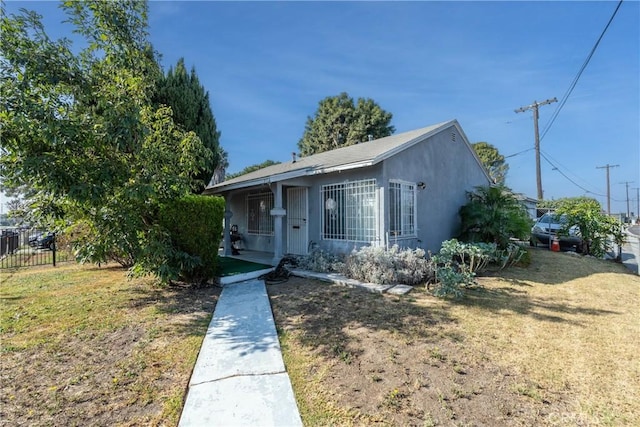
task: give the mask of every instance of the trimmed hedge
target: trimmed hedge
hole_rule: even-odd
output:
[[[193,265],[183,264],[175,267],[179,268],[181,277],[188,280],[206,280],[215,276],[217,269],[217,258],[222,232],[225,203],[223,198],[218,197],[195,195],[189,195],[176,200],[169,205],[164,205],[160,213],[160,225],[170,232],[172,245],[178,250],[196,258],[198,262]]]

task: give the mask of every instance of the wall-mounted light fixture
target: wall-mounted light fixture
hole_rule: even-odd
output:
[[[423,182],[418,182],[417,185],[418,188],[422,190],[424,190],[426,188],[426,184]]]

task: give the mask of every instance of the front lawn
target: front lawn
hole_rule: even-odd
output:
[[[190,289],[158,286],[152,279],[127,281],[125,269],[113,267],[85,267],[69,264],[60,266],[0,271],[0,337],[2,364],[0,374],[0,418],[3,425],[176,425],[179,418],[187,385],[219,293],[219,288]]]
[[[501,426],[524,425],[640,425],[640,365],[637,360],[640,349],[640,278],[628,272],[621,264],[534,249],[530,266],[502,271],[499,277],[482,277],[480,289],[467,291],[461,300],[439,300],[418,289],[403,297],[372,294],[356,289],[295,278],[284,284],[268,287],[287,366],[305,426],[344,425],[482,425]]]
[[[440,300],[419,289],[403,297],[379,294],[293,277],[288,282],[268,287],[285,359],[305,425],[518,425],[640,425],[640,366],[638,362],[640,327],[640,277],[630,274],[620,264],[533,249],[530,267],[509,269],[496,277],[481,277],[482,288],[468,291],[462,300]],[[196,289],[158,286],[152,279],[128,281],[122,268],[65,266],[0,271],[0,337],[2,364],[0,374],[0,420],[7,425],[177,425],[189,378],[219,293],[219,288]]]

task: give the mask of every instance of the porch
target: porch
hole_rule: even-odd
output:
[[[226,257],[257,263],[276,266],[278,262],[274,263],[274,255],[272,252],[268,252],[249,250],[243,249],[239,251],[239,255],[229,255]],[[221,257],[225,257],[223,248],[220,248],[218,255]]]

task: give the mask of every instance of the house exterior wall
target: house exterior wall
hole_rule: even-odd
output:
[[[467,203],[467,191],[473,191],[476,186],[490,185],[490,181],[461,131],[455,125],[445,130],[387,159],[378,165],[344,172],[321,175],[314,178],[309,189],[309,202],[310,218],[309,237],[310,245],[335,253],[347,253],[354,249],[368,245],[391,246],[395,244],[401,247],[412,248],[420,247],[434,253],[439,251],[442,242],[457,235],[460,225],[459,208]],[[369,242],[358,242],[339,240],[323,240],[321,213],[323,208],[320,190],[323,185],[367,179],[376,178],[378,202],[378,229],[375,241]],[[389,184],[392,179],[416,184],[425,183],[425,189],[416,188],[416,235],[405,238],[396,238],[389,235],[390,211],[388,196]]]
[[[466,192],[471,191],[477,186],[483,186],[491,184],[475,155],[459,130],[454,125],[386,160],[383,167],[384,185],[387,189],[389,180],[396,179],[425,184],[425,189],[416,188],[416,215],[417,237],[408,239],[395,239],[391,236],[388,241],[389,245],[396,243],[400,246],[413,248],[420,247],[434,253],[439,251],[442,242],[455,236],[459,232],[460,220],[458,213],[460,207],[467,203]],[[384,212],[388,216],[389,206],[385,206]]]
[[[249,234],[247,227],[248,225],[247,220],[248,216],[246,199],[249,194],[265,191],[271,191],[267,185],[259,188],[255,188],[249,191],[236,191],[232,193],[231,197],[227,194],[225,198],[227,204],[226,209],[231,211],[233,215],[229,221],[229,225],[238,225],[238,231],[242,236],[241,248],[269,252],[273,252],[274,248],[274,235],[263,235]]]
[[[380,184],[382,177],[382,165],[376,165],[371,167],[319,175],[313,178],[312,183],[309,188],[309,244],[310,248],[317,248],[334,253],[340,253],[344,254],[363,246],[375,245],[379,245],[383,244],[383,237],[382,228],[378,225],[376,238],[370,242],[357,242],[345,240],[332,240],[322,239],[322,218],[324,206],[324,202],[321,196],[321,190],[323,185],[330,185],[369,179],[376,179],[377,186],[378,202],[380,207]]]

